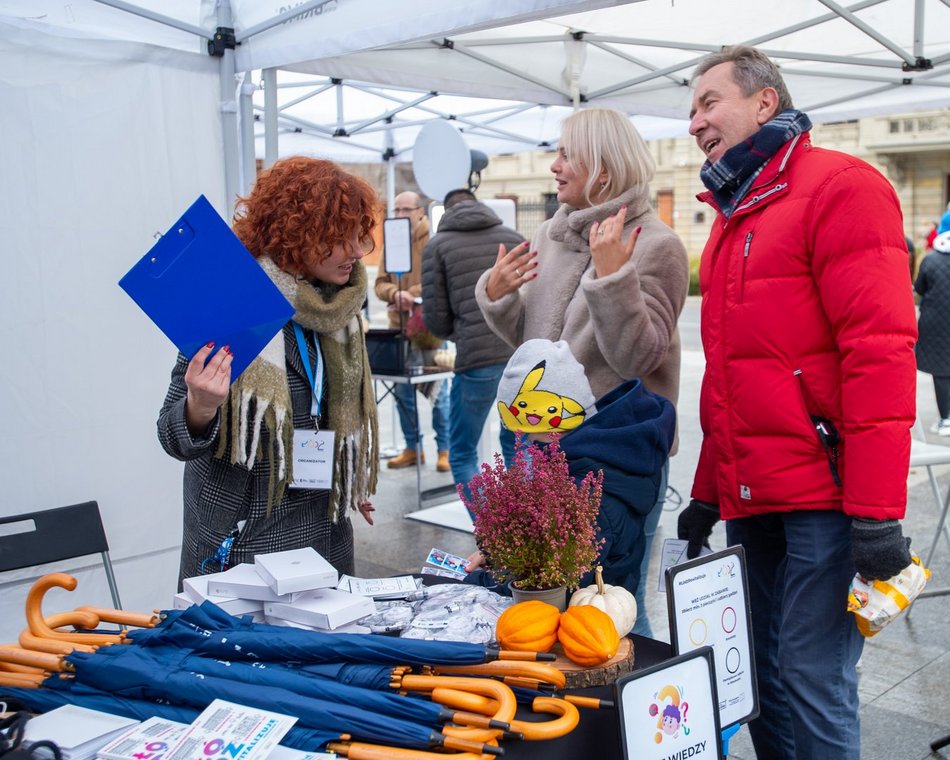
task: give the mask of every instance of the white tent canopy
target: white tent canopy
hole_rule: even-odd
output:
[[[396,133],[395,152],[404,159],[422,120],[440,116],[454,119],[471,147],[500,153],[555,144],[559,121],[576,105],[612,106],[629,113],[646,137],[684,134],[690,103],[689,78],[696,60],[726,44],[753,44],[768,52],[781,66],[797,107],[807,111],[815,123],[944,107],[950,100],[950,8],[938,0],[865,0],[847,7],[828,1],[714,4],[704,0],[646,1],[455,35],[439,36],[322,59],[286,64],[286,70],[320,77],[295,77],[284,70],[278,75],[281,154],[302,150],[322,151],[345,160],[377,160],[387,146],[381,137],[387,130]],[[256,101],[262,110],[263,93],[256,93]],[[505,99],[489,101],[448,96]]]
[[[285,4],[255,0],[0,0],[0,133],[6,182],[0,188],[0,231],[7,268],[0,282],[0,331],[5,339],[0,416],[7,424],[0,446],[5,494],[0,513],[10,514],[97,498],[103,511],[124,603],[135,610],[170,604],[176,576],[181,506],[180,465],[160,451],[153,428],[175,352],[115,283],[201,192],[225,215],[254,162],[253,115],[255,96],[263,110],[271,156],[279,136],[281,153],[315,125],[348,134],[331,140],[351,146],[378,130],[384,145],[401,155],[412,143],[411,129],[404,138],[378,121],[385,112],[393,127],[444,113],[456,116],[473,148],[475,138],[528,147],[556,139],[558,121],[576,102],[619,106],[634,116],[682,119],[688,110],[687,78],[697,57],[726,43],[753,42],[774,54],[783,66],[797,102],[818,121],[947,105],[950,10],[939,0],[865,0],[846,9],[828,1],[711,3],[707,0],[645,0],[631,3],[585,0],[418,0],[409,7],[381,0],[310,0]],[[325,92],[343,97],[343,114],[303,111],[317,96],[287,105],[305,92],[278,89],[277,68],[325,82],[326,77],[385,92],[380,112],[359,112],[334,81]],[[0,577],[0,640],[11,640],[22,625],[23,572]],[[108,592],[102,574],[80,573],[83,602],[107,604]],[[504,98],[508,103],[477,104],[480,127],[458,96]],[[406,109],[391,99],[398,94],[405,102],[426,99]],[[277,129],[303,129],[291,138]],[[270,84],[261,92],[255,76]]]

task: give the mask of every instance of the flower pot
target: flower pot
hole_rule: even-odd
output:
[[[532,600],[545,602],[554,605],[562,613],[567,607],[567,590],[564,586],[548,589],[521,589],[516,586],[517,581],[510,581],[508,586],[513,598],[516,603],[524,601],[528,601]]]

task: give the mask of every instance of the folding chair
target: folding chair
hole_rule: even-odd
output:
[[[950,446],[946,446],[927,442],[923,426],[919,419],[915,422],[910,459],[910,467],[926,467],[937,510],[940,516],[931,546],[924,561],[924,566],[929,568],[942,532],[950,544],[950,527],[947,523],[948,509],[950,509],[950,488],[945,497],[941,496],[934,471],[934,466],[950,464]],[[950,589],[924,590],[917,599],[950,594]],[[911,609],[906,612],[909,618]]]
[[[120,600],[109,552],[109,548],[97,502],[89,501],[80,504],[4,517],[0,517],[0,571],[7,571],[100,553],[115,609],[121,609]]]

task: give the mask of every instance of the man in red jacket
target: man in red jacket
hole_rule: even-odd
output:
[[[690,503],[679,518],[679,536],[690,541],[688,556],[695,556],[720,518],[726,521],[727,543],[743,545],[747,564],[760,712],[749,728],[759,758],[835,760],[860,756],[856,665],[864,642],[844,604],[855,571],[868,578],[889,579],[912,561],[899,521],[905,513],[911,426],[916,415],[915,312],[906,272],[907,263],[901,211],[894,189],[878,171],[855,157],[811,146],[808,115],[795,109],[777,66],[755,48],[736,47],[705,57],[695,69],[690,131],[707,158],[700,175],[709,192],[698,196],[718,211],[700,263],[701,325],[706,362],[700,404],[703,441]]]

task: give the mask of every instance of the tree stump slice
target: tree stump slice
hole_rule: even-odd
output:
[[[621,676],[631,671],[634,663],[634,648],[632,640],[627,637],[622,637],[617,653],[613,658],[598,666],[586,667],[577,664],[568,659],[564,654],[560,643],[556,643],[551,651],[557,655],[557,660],[552,664],[565,674],[566,682],[565,687],[570,689],[609,685]]]

